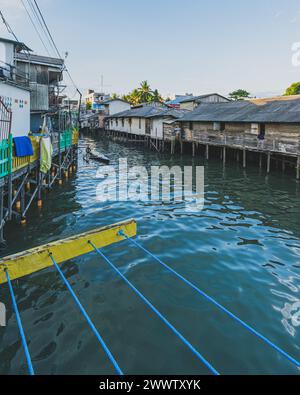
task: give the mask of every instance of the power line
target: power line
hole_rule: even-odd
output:
[[[32,12],[32,13],[35,17],[38,23],[41,28],[41,32],[42,31],[44,35],[47,40],[50,49],[55,51],[55,50],[51,41],[49,38],[49,37],[40,17],[37,11],[32,2],[32,0],[27,0],[27,2]]]
[[[44,42],[39,31],[36,26],[23,0],[21,0],[23,6],[33,26],[45,49],[49,56],[51,56],[49,51]]]
[[[47,25],[44,18],[42,13],[38,5],[36,0],[33,0],[35,4],[40,16],[47,31],[53,45],[57,53],[59,58],[62,59],[62,58],[58,50],[53,38]]]
[[[42,20],[45,27],[47,31],[53,45],[60,59],[62,59],[62,58],[58,49],[52,36],[47,24],[39,6],[36,0],[33,0],[36,7]],[[65,70],[69,77],[73,85],[76,89],[81,96],[81,93],[78,88],[73,79],[69,71],[65,65]]]
[[[8,23],[5,18],[1,10],[0,11],[0,15],[3,22],[7,29],[8,33],[12,34],[14,37],[16,41],[20,43],[17,37]]]

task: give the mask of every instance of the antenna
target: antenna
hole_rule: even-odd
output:
[[[104,76],[105,75],[101,74],[101,83],[100,81],[101,92],[99,93],[105,93],[104,90],[105,87],[111,87],[111,85],[105,85],[104,82]]]

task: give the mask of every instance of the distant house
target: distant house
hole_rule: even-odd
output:
[[[61,104],[62,98],[60,94],[61,89],[60,84],[62,82],[63,78],[64,61],[61,59],[25,53],[26,52],[19,52],[15,54],[16,67],[23,73],[29,75],[29,84],[31,92],[30,97],[31,95],[31,131],[37,131],[43,122],[42,119],[43,114],[55,109]]]
[[[139,136],[143,136],[158,140],[163,140],[164,138],[163,131],[165,122],[171,122],[184,116],[188,111],[173,109],[166,106],[144,105],[136,106],[129,110],[109,116],[107,119],[107,128],[111,130],[123,132]]]
[[[89,89],[87,93],[84,97],[84,101],[87,107],[88,104],[93,110],[103,110],[103,102],[104,102],[109,99],[109,95],[102,92],[98,93],[91,89]]]
[[[284,144],[300,148],[300,95],[295,96],[289,96],[233,102],[213,104],[204,103],[197,107],[194,111],[186,113],[183,117],[178,120],[182,131],[182,135],[185,140],[202,142],[204,141],[217,142],[220,136],[226,136],[227,143],[239,141],[244,145],[248,138],[249,144],[257,142],[258,137],[267,145],[284,149]]]
[[[231,101],[227,98],[217,93],[213,93],[211,94],[206,94],[198,96],[190,97],[185,99],[180,102],[180,109],[182,109],[192,111],[200,105],[200,104],[205,103],[218,103],[227,102]]]
[[[180,104],[184,101],[188,99],[192,99],[194,96],[191,94],[187,94],[183,95],[175,95],[175,98],[172,100],[165,102],[166,105],[173,108],[180,109]]]
[[[104,107],[106,115],[113,115],[120,112],[127,110],[129,110],[131,107],[130,103],[122,99],[117,98],[115,99],[109,99],[103,102]]]

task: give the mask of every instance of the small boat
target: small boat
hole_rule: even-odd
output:
[[[94,150],[90,149],[90,147],[87,147],[86,152],[88,160],[89,159],[101,162],[107,164],[110,162],[109,158],[108,158],[104,155]]]

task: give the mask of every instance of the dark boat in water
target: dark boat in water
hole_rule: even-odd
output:
[[[111,161],[105,155],[101,154],[97,151],[93,150],[89,147],[87,147],[86,150],[86,159],[89,160],[94,160],[103,163],[107,164]]]

